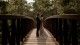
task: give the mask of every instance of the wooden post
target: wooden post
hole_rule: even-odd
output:
[[[70,45],[70,40],[69,37],[70,39],[69,34],[69,29],[68,20],[66,19],[64,19],[63,27],[64,35],[64,45]]]
[[[17,45],[20,45],[21,33],[21,19],[19,19],[21,18],[17,19],[17,25],[16,36],[16,41]]]
[[[72,30],[71,31],[72,35],[71,33],[72,39],[72,45],[78,45],[78,41],[77,36],[78,38],[77,33],[77,24],[76,26],[77,21],[76,20],[72,20]]]
[[[7,45],[9,43],[8,40],[9,33],[7,20],[6,18],[4,19],[2,19],[2,45]]]
[[[10,40],[10,45],[16,45],[16,41],[15,43],[16,39],[15,41],[16,37],[16,29],[17,31],[16,26],[16,19],[12,19],[12,20],[11,24],[12,22],[11,29],[11,40],[10,38],[11,42]]]

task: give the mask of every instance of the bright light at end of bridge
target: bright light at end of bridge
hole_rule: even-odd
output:
[[[28,2],[26,3],[36,2],[34,0],[25,0]]]

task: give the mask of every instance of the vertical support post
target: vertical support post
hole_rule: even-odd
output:
[[[16,41],[17,45],[20,45],[21,33],[21,19],[19,17],[17,20],[17,26],[16,37]]]
[[[78,41],[77,36],[78,38],[77,33],[77,24],[76,26],[77,21],[76,20],[72,20],[72,31],[71,29],[72,36],[71,34],[72,38],[72,45],[78,45]]]
[[[51,21],[52,23],[51,28],[53,29],[49,29],[52,31],[49,31],[53,34],[51,35],[55,35],[54,36],[57,40],[58,41],[57,37],[59,36],[56,35],[56,31],[57,27],[56,29],[57,25],[56,27],[57,21],[56,19],[55,19]]]
[[[23,43],[23,32],[24,34],[23,29],[23,21],[21,17],[21,25],[20,23],[21,27],[21,40]]]
[[[63,36],[62,25],[62,19],[58,19],[58,32],[57,32],[60,38],[60,45],[63,45]]]
[[[63,36],[62,25],[62,19],[57,19],[56,26],[56,34],[58,37],[58,38],[60,45],[63,45]]]
[[[29,29],[25,29],[28,27],[24,25],[26,25],[26,20],[25,22],[26,19],[25,18],[21,18],[21,41],[23,41],[23,39],[26,35],[27,32],[25,31]]]
[[[2,21],[0,17],[0,44],[2,45]]]
[[[8,39],[9,33],[7,20],[5,17],[3,20],[2,18],[2,45],[7,45],[8,43]]]
[[[11,29],[12,27],[11,32],[10,43],[10,45],[16,45],[16,41],[15,43],[16,39],[15,40],[16,35],[16,29],[17,31],[16,26],[16,19],[12,19],[12,20],[11,24],[12,22]]]
[[[70,41],[69,38],[70,40],[69,35],[69,29],[68,20],[66,19],[64,19],[63,27],[64,35],[64,45],[70,45]]]

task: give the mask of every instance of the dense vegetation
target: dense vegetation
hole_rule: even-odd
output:
[[[79,0],[34,0],[34,2],[31,2],[29,3],[26,0],[15,0],[15,1],[14,0],[8,0],[8,1],[4,2],[3,1],[0,1],[0,7],[3,7],[4,5],[6,5],[4,8],[0,8],[0,9],[2,9],[2,11],[5,10],[6,7],[7,14],[20,14],[20,15],[28,15],[29,16],[35,17],[35,15],[37,15],[37,14],[41,14],[45,16],[46,15],[47,16],[60,14],[59,15],[63,15],[63,14],[67,13],[68,10],[71,11],[70,14],[74,10],[74,12],[76,12],[79,13],[80,12],[80,6],[79,5],[80,5],[80,1]],[[3,4],[3,6],[1,6]],[[71,10],[72,10],[72,11]]]

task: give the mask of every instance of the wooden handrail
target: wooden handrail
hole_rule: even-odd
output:
[[[17,15],[5,14],[0,14],[0,19],[6,18],[10,19],[14,18],[13,19],[23,18],[27,19],[26,18],[33,20],[35,20],[33,18],[28,16],[22,15]]]
[[[76,14],[67,14],[63,15],[54,15],[47,18],[45,20],[54,18],[58,18],[69,19],[80,19],[80,15]]]

